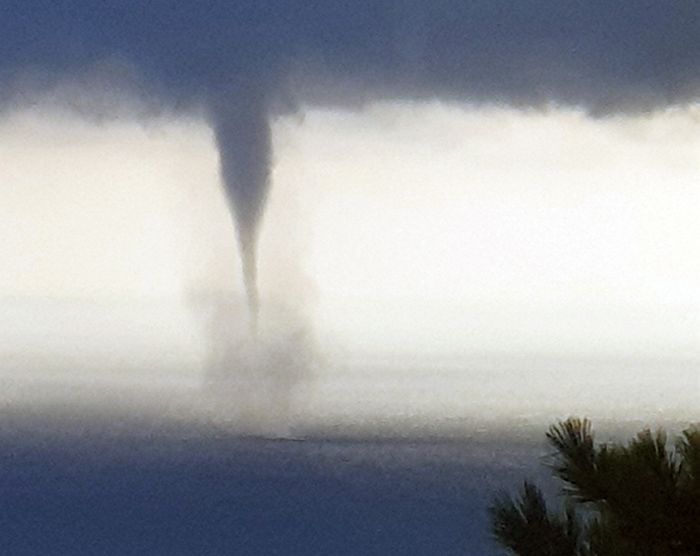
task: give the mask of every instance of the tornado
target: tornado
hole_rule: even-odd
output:
[[[211,103],[211,121],[219,154],[220,173],[238,239],[244,285],[247,298],[251,334],[255,337],[257,333],[260,305],[257,278],[257,245],[261,223],[270,186],[271,144],[271,133],[268,113],[262,96],[250,91],[233,91]]]

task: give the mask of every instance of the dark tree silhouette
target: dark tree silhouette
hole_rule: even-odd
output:
[[[644,430],[626,445],[595,443],[590,422],[586,419],[571,418],[550,427],[546,435],[548,442],[555,450],[549,463],[554,475],[562,481],[566,510],[560,515],[549,512],[542,491],[527,481],[520,495],[514,499],[506,495],[497,496],[491,508],[492,532],[500,545],[516,556],[683,556],[700,555],[700,428],[694,427],[685,430],[670,448],[664,431]]]

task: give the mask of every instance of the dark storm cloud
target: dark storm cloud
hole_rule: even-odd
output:
[[[128,68],[128,89],[155,105],[175,109],[203,108],[212,125],[220,151],[222,174],[238,226],[251,302],[255,306],[254,246],[268,188],[270,152],[269,114],[295,110],[297,103],[354,104],[376,99],[427,98],[518,106],[573,105],[595,114],[641,111],[697,100],[700,88],[700,3],[690,0],[629,1],[503,0],[218,0],[214,1],[116,0],[112,1],[4,0],[0,5],[0,98],[15,104],[28,100],[36,91],[81,78],[94,67],[101,68],[109,90],[110,68]]]
[[[123,59],[134,66],[148,92],[171,101],[200,101],[253,82],[276,107],[287,106],[294,93],[289,84],[313,91],[315,81],[347,85],[355,95],[368,97],[436,97],[521,104],[549,101],[582,106],[600,111],[647,108],[691,100],[698,94],[700,59],[700,5],[691,1],[498,1],[435,0],[315,1],[265,0],[192,2],[153,0],[147,2],[131,0],[104,2],[5,0],[0,7],[0,67],[5,81],[24,72],[35,72],[45,81],[74,74],[104,59]]]

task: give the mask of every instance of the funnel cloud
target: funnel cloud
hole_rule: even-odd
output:
[[[257,265],[256,248],[259,228],[269,187],[271,154],[271,131],[264,100],[250,91],[244,92],[232,91],[230,97],[221,99],[213,103],[210,115],[219,153],[222,180],[236,225],[242,263],[244,283],[248,300],[250,324],[251,331],[256,335],[259,309],[259,297],[257,283]]]

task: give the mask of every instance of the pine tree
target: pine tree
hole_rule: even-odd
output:
[[[561,480],[566,509],[560,516],[548,509],[542,492],[534,485],[526,481],[519,496],[514,499],[506,495],[497,496],[490,509],[492,532],[498,543],[513,555],[522,556],[677,556],[700,555],[700,429],[696,427],[685,430],[670,448],[665,432],[644,430],[626,445],[595,443],[590,421],[586,419],[571,418],[550,427],[546,435],[548,442],[555,450],[549,464],[555,476]]]

